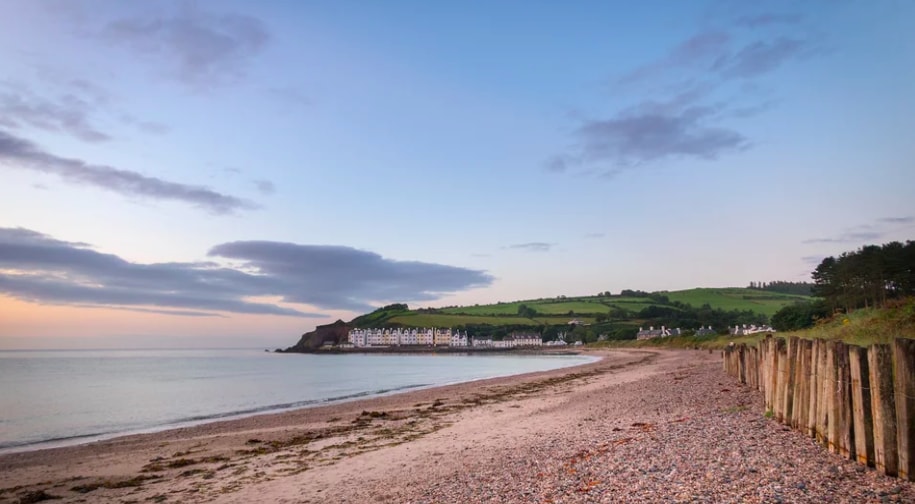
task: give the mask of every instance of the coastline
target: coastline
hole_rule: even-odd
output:
[[[0,502],[16,502],[36,491],[62,498],[59,502],[505,502],[645,502],[668,501],[753,502],[780,500],[791,502],[905,502],[915,498],[913,484],[883,477],[822,451],[805,438],[763,417],[759,394],[735,383],[722,373],[719,355],[690,350],[639,349],[585,353],[603,356],[601,361],[562,369],[483,380],[141,435],[121,437],[92,444],[0,455]]]
[[[348,402],[376,398],[451,385],[477,382],[493,378],[501,378],[526,373],[519,370],[508,371],[494,368],[482,375],[454,376],[443,379],[434,379],[411,383],[394,383],[387,386],[376,384],[378,388],[346,391],[338,395],[328,395],[302,400],[291,399],[286,401],[243,406],[234,410],[222,410],[210,414],[197,412],[193,415],[177,416],[158,423],[148,422],[119,430],[99,430],[62,437],[31,440],[18,443],[0,444],[0,456],[33,451],[69,447],[100,442],[128,436],[153,434],[160,432],[189,428],[217,422],[238,420],[257,416],[291,412],[303,409],[323,407]],[[463,356],[523,357],[540,356],[563,358],[552,362],[555,370],[587,364],[600,357],[589,356],[580,351],[537,349],[501,349],[491,352],[485,350],[476,352],[454,351],[435,352],[428,348],[411,351],[401,351],[397,348],[375,348],[365,352],[356,350],[304,352],[274,352],[298,355],[400,355],[409,356],[442,354],[450,357]]]

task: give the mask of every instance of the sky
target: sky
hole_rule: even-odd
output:
[[[901,0],[780,2],[688,1],[499,2],[205,1],[7,0],[0,3],[0,348],[286,347],[317,325],[352,317],[391,302],[434,307],[638,289],[647,291],[747,285],[751,281],[805,281],[822,258],[867,245],[915,238],[915,31],[915,3]]]

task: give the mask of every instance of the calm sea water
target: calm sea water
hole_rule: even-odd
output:
[[[90,350],[81,351],[0,351],[0,453],[91,441],[125,433],[144,432],[213,420],[309,406],[438,385],[579,365],[593,359],[587,356],[505,355],[369,355],[357,354],[335,355],[279,354],[253,350]]]

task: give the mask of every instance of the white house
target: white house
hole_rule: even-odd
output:
[[[758,326],[754,325],[750,325],[749,327],[745,324],[741,326],[734,325],[736,326],[729,329],[729,333],[736,336],[753,334],[767,332],[765,333],[777,332],[771,326],[767,325]]]
[[[513,333],[509,338],[513,343],[512,347],[521,347],[542,346],[543,342],[540,334],[532,333]]]
[[[462,334],[460,331],[456,331],[451,335],[450,346],[455,347],[468,347],[468,340],[466,332]]]
[[[494,343],[491,337],[485,338],[481,338],[473,337],[471,341],[471,347],[492,347]]]
[[[655,339],[653,338],[676,336],[681,334],[680,328],[671,329],[663,326],[659,329],[655,329],[652,325],[647,331],[640,326],[637,336],[637,340]]]

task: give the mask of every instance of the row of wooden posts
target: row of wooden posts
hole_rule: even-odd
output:
[[[767,412],[781,422],[814,438],[832,452],[875,468],[884,474],[915,481],[915,339],[896,338],[893,344],[877,344],[866,347],[850,345],[838,341],[774,338],[770,335],[755,345],[732,345],[723,352],[725,371],[740,381],[763,392]]]

